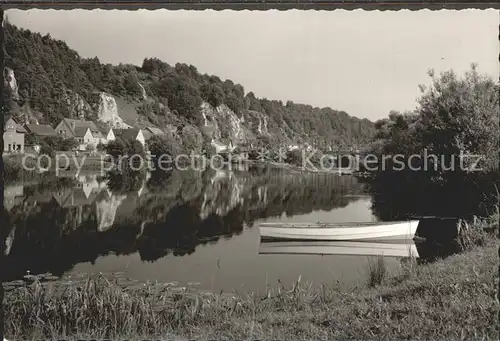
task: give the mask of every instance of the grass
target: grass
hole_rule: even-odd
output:
[[[299,280],[289,290],[281,286],[261,297],[254,295],[220,295],[185,292],[175,292],[166,285],[150,284],[124,288],[100,276],[78,283],[42,283],[38,282],[7,292],[4,307],[6,316],[5,331],[7,340],[58,339],[68,338],[153,339],[250,339],[407,340],[498,340],[497,311],[499,306],[496,300],[498,243],[490,241],[481,247],[423,266],[414,266],[412,262],[406,263],[398,276],[389,278],[383,269],[384,263],[378,260],[372,264],[376,286],[341,291],[333,285],[314,287]]]

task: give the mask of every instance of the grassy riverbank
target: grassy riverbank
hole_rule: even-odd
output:
[[[498,339],[496,293],[498,285],[498,242],[489,241],[485,246],[424,266],[417,266],[411,262],[404,264],[401,274],[384,280],[382,284],[343,292],[331,284],[314,288],[299,281],[291,288],[273,290],[263,297],[234,295],[199,294],[175,292],[165,285],[155,284],[124,288],[99,277],[75,284],[36,283],[7,292],[5,301],[6,335],[8,340],[49,339],[60,339],[65,337],[127,339],[251,339],[367,339],[482,340]]]

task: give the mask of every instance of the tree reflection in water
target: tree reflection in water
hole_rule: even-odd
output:
[[[500,184],[499,173],[494,173],[486,175],[473,173],[465,177],[460,176],[453,177],[453,173],[446,181],[431,181],[425,173],[408,174],[407,172],[384,172],[372,180],[366,182],[368,190],[372,197],[372,208],[374,215],[381,220],[386,221],[406,219],[411,216],[459,217],[470,220],[473,216],[486,217],[495,212],[498,200],[496,189]]]
[[[228,238],[241,233],[245,226],[252,227],[257,219],[310,213],[316,210],[330,210],[346,206],[356,199],[345,195],[363,193],[363,186],[352,177],[341,177],[333,175],[307,174],[291,175],[266,169],[257,174],[248,172],[234,173],[195,172],[191,171],[152,174],[149,178],[141,174],[126,181],[115,177],[107,179],[85,178],[75,182],[64,180],[49,182],[40,185],[24,186],[11,194],[12,206],[5,210],[6,224],[11,229],[15,227],[15,233],[11,250],[6,260],[6,275],[9,280],[20,278],[29,270],[32,274],[49,272],[55,275],[62,275],[79,262],[95,262],[98,257],[112,253],[122,255],[138,252],[142,260],[151,262],[168,255],[183,256],[194,253],[199,245],[217,242],[221,238]]]

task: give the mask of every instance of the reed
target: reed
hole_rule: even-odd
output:
[[[497,212],[489,216],[484,218],[480,218],[474,217],[474,220],[470,224],[464,221],[463,221],[461,226],[459,235],[457,240],[463,250],[471,250],[478,246],[482,246],[486,244],[491,239],[497,237],[493,234],[498,233],[499,220],[498,207],[497,205]]]
[[[368,268],[367,283],[368,287],[375,287],[382,284],[388,276],[388,270],[383,255],[380,255],[375,258],[375,261],[371,258],[368,259]]]

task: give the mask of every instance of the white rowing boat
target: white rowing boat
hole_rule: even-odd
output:
[[[407,243],[385,243],[363,242],[341,241],[276,241],[272,242],[261,242],[259,249],[259,254],[308,255],[350,255],[377,256],[381,255],[385,257],[408,257],[419,258],[418,251],[414,242],[410,241]]]
[[[281,239],[304,240],[333,240],[331,241],[365,240],[369,241],[376,240],[404,240],[413,239],[415,234],[420,220],[412,220],[411,221],[385,222],[338,223],[299,223],[267,222],[261,223],[259,227],[261,239]]]

